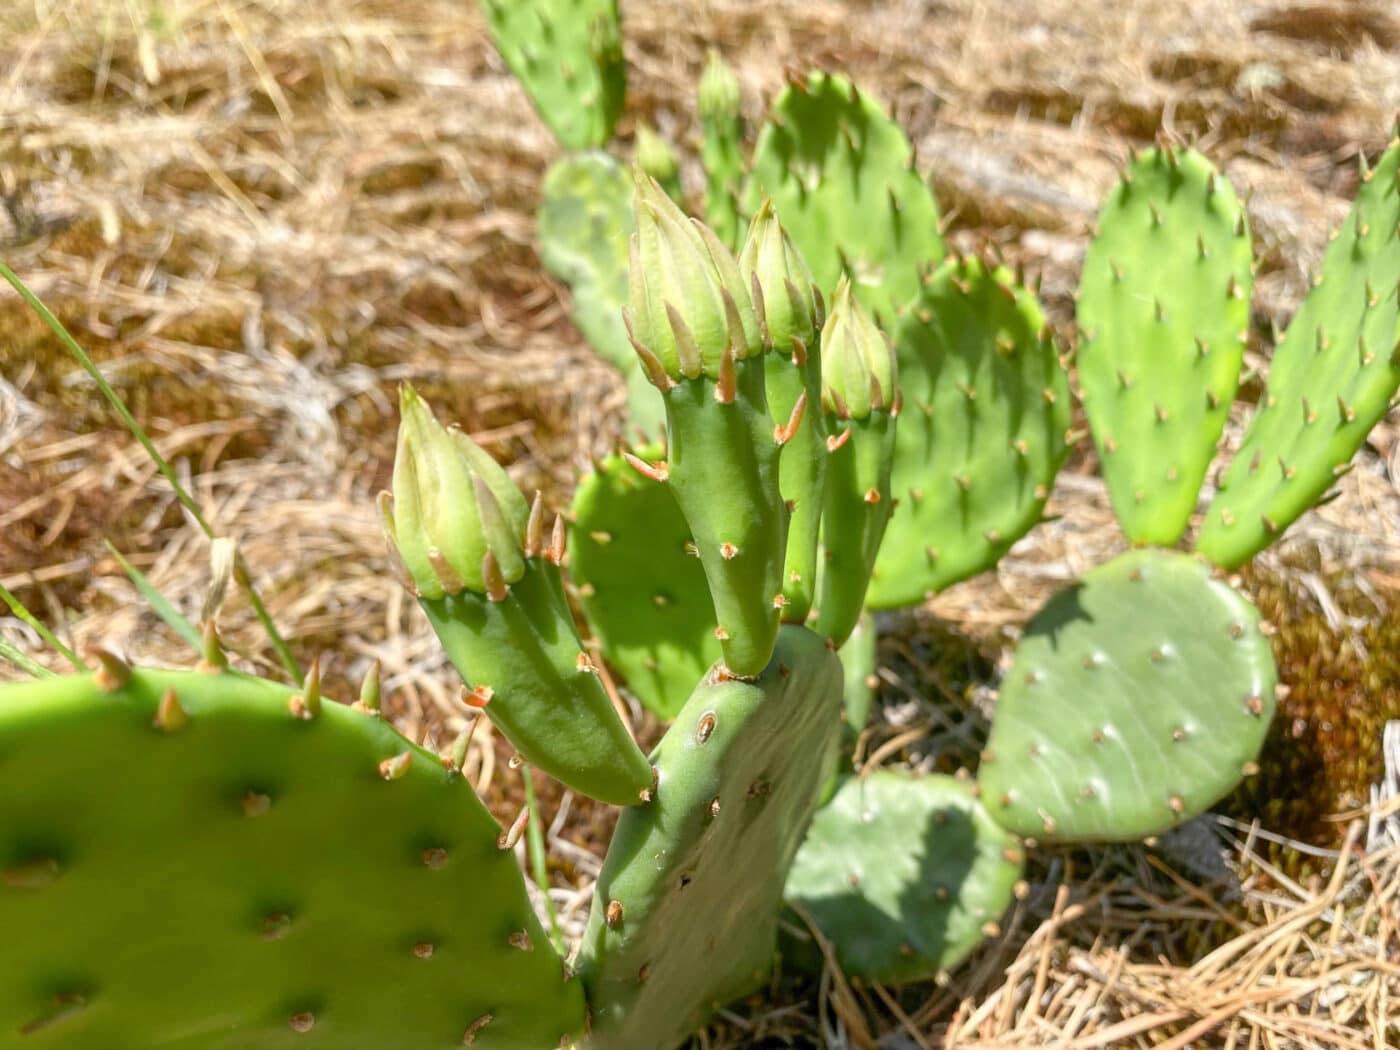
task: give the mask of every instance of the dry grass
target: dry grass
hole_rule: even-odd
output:
[[[282,0],[39,0],[0,7],[0,254],[65,318],[182,471],[219,533],[235,539],[299,657],[328,653],[330,687],[345,696],[373,658],[383,661],[391,714],[408,734],[434,740],[466,724],[451,676],[423,621],[388,576],[370,497],[389,477],[395,383],[408,377],[557,508],[565,505],[576,469],[612,444],[621,388],[569,326],[561,290],[542,277],[531,241],[538,179],[557,149],[484,39],[478,14],[468,0],[351,0],[316,6]],[[689,90],[709,44],[718,43],[738,69],[755,118],[791,66],[845,67],[891,102],[916,141],[962,247],[993,245],[1042,275],[1048,306],[1063,325],[1092,213],[1127,148],[1164,131],[1203,144],[1250,198],[1260,257],[1254,365],[1264,368],[1269,324],[1285,321],[1355,185],[1355,154],[1380,148],[1400,99],[1400,18],[1379,0],[1082,4],[1074,0],[659,2],[626,2],[632,93],[623,132],[643,116],[684,144],[695,134]],[[853,990],[832,971],[817,989],[794,981],[728,1013],[703,1045],[1382,1047],[1397,1040],[1397,851],[1322,853],[1329,878],[1300,886],[1272,865],[1264,831],[1244,829],[1219,857],[1219,845],[1044,854],[1001,937],[943,987]],[[118,641],[139,660],[183,661],[177,641],[138,603],[101,542],[107,536],[192,616],[208,581],[208,544],[84,379],[15,299],[0,295],[0,577],[73,642]],[[891,624],[882,649],[883,710],[865,753],[933,769],[973,753],[1006,641],[1049,592],[1119,547],[1106,499],[1086,457],[1061,479],[1055,514],[992,573]],[[1306,518],[1262,563],[1292,610],[1317,617],[1339,646],[1354,646],[1363,622],[1333,597],[1340,587],[1365,593],[1369,620],[1392,618],[1400,565],[1395,429],[1382,427],[1333,503]],[[552,825],[554,895],[576,931],[611,818],[540,783]],[[521,786],[486,725],[473,740],[473,774],[492,806],[508,817]],[[222,609],[220,626],[249,666],[276,669],[248,607],[235,596]],[[0,619],[3,636],[52,664],[23,626]],[[1400,681],[1381,682],[1375,708],[1400,703]]]

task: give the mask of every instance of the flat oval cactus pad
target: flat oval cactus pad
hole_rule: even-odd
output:
[[[1079,583],[1053,597],[1029,623],[1002,687],[979,777],[987,810],[1006,828],[1029,837],[1068,840],[1130,840],[1160,833],[1204,811],[1238,783],[1262,745],[1275,705],[1276,667],[1255,606],[1225,583],[1214,579],[1201,558],[1157,550],[1132,551],[1087,573]]]
[[[501,829],[464,780],[430,752],[414,747],[377,716],[328,702],[309,712],[285,687],[232,673],[137,671],[120,685],[101,674],[4,686],[0,700],[0,1045],[23,1049],[108,1050],[115,1048],[433,1048],[453,1046],[545,1050],[583,1028],[582,988],[570,979],[533,914],[514,855],[497,847]]]

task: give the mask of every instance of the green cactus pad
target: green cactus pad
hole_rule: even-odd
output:
[[[1160,833],[1204,811],[1235,786],[1259,752],[1275,708],[1276,668],[1255,607],[1226,584],[1212,579],[1207,564],[1190,555],[1143,550],[1131,552],[1087,573],[1077,585],[1058,594],[1031,620],[1003,684],[979,775],[985,806],[998,823],[1021,835],[1060,840],[1130,840]]]
[[[1003,270],[992,270],[975,258],[949,260],[928,278],[894,331],[903,401],[898,427],[891,489],[898,503],[890,520],[867,597],[870,608],[905,606],[994,565],[1010,546],[1040,520],[1053,480],[1068,451],[1065,441],[1071,410],[1068,383],[1038,301]]]
[[[713,673],[698,688],[652,756],[661,773],[655,802],[623,813],[599,880],[580,959],[592,1011],[592,1046],[597,1050],[671,1050],[719,1007],[761,983],[773,960],[782,883],[814,808],[823,762],[839,729],[841,674],[837,659],[816,635],[797,626],[784,626],[771,664],[755,682],[717,681]]]
[[[832,944],[843,972],[848,976],[887,985],[931,978],[958,965],[993,929],[1010,903],[1025,862],[1020,841],[988,816],[972,784],[942,775],[920,776],[893,770],[847,779],[827,806],[817,812],[787,880],[786,897],[805,911]]]
[[[1266,393],[1208,511],[1197,544],[1198,551],[1223,567],[1234,568],[1268,545],[1324,494],[1387,410],[1400,382],[1400,362],[1396,354],[1400,323],[1397,286],[1400,282],[1400,143],[1393,144],[1363,182],[1351,212],[1333,239],[1312,289],[1272,357]]]
[[[584,1027],[581,983],[571,981],[532,911],[514,855],[497,847],[501,830],[462,778],[374,715],[326,701],[312,717],[297,717],[290,689],[240,675],[136,670],[122,685],[87,675],[0,688],[0,917],[6,948],[0,955],[0,1042],[10,1046],[94,1050],[122,1047],[242,1048],[554,1047]]]
[[[570,568],[586,616],[610,664],[617,669],[643,705],[667,720],[675,716],[707,669],[721,656],[715,633],[716,621],[703,567],[694,555],[690,531],[668,486],[644,477],[620,455],[612,455],[580,482],[573,501]],[[659,446],[638,449],[638,457],[653,462],[663,457]]]
[[[629,343],[621,315],[628,298],[628,241],[634,228],[631,180],[612,156],[598,151],[567,156],[551,166],[545,177],[537,223],[541,259],[550,272],[570,286],[573,320],[597,353],[624,374],[628,382],[628,419],[642,433],[655,437],[663,432],[664,406],[656,389],[648,382]]]
[[[624,103],[626,77],[617,0],[536,0],[527,4],[517,0],[483,0],[491,38],[509,67],[522,83],[538,111],[566,149],[579,150],[600,147],[608,142]]]
[[[940,261],[944,253],[936,199],[916,168],[910,141],[871,96],[859,90],[844,76],[816,72],[789,85],[778,98],[756,144],[743,210],[752,215],[764,195],[771,196],[780,220],[809,263],[819,287],[832,290],[843,271],[850,276],[863,303],[888,318],[919,291],[919,267]]]
[[[1249,326],[1252,273],[1251,240],[1243,209],[1230,183],[1199,153],[1167,147],[1144,151],[1128,166],[1100,213],[1098,230],[1085,259],[1077,303],[1077,320],[1082,333],[1078,362],[1083,401],[1116,515],[1129,541],[1168,546],[1185,531],[1236,393]]]
[[[493,723],[530,764],[594,799],[622,806],[637,804],[651,785],[654,772],[615,709],[576,631],[556,565],[536,556],[527,561],[524,575],[498,600],[469,590],[420,603],[449,657]]]

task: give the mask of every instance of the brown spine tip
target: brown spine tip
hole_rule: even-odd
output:
[[[352,706],[357,710],[366,713],[377,713],[381,706],[381,688],[382,666],[379,660],[375,659],[371,663],[362,681],[358,701]]]
[[[782,446],[792,440],[801,424],[807,403],[807,395],[804,389],[796,401],[786,424],[774,426],[774,440],[777,445]]]
[[[153,722],[154,728],[167,733],[177,732],[189,725],[190,717],[180,703],[174,687],[168,689],[161,695]]]
[[[228,668],[228,659],[220,640],[214,620],[210,618],[202,625],[201,658],[195,669],[202,673],[217,674]]]
[[[641,362],[649,381],[663,394],[674,388],[675,382],[669,375],[658,357],[636,339],[633,333],[629,310],[623,310],[623,318],[629,342]]]
[[[525,536],[524,555],[528,558],[539,557],[543,549],[544,531],[544,505],[541,491],[537,489],[534,495],[527,523]]]
[[[529,820],[529,808],[522,808],[512,824],[498,837],[497,845],[500,850],[511,850],[515,848],[524,833]]]
[[[624,458],[637,472],[651,480],[665,483],[669,478],[669,465],[664,461],[652,464],[629,452],[623,452]]]
[[[508,942],[511,947],[524,952],[529,952],[533,951],[533,944],[526,930],[522,929],[514,932],[508,937]]]
[[[479,685],[469,690],[464,687],[462,694],[462,699],[465,704],[473,709],[480,710],[486,708],[494,696],[494,690],[488,685]]]
[[[727,561],[735,558],[739,552],[739,548],[733,543],[725,542],[720,544],[719,551],[722,558]]]
[[[265,815],[270,809],[272,802],[271,798],[267,794],[249,790],[243,797],[241,803],[244,815],[249,818],[253,818]]]
[[[546,559],[557,566],[563,566],[566,550],[566,533],[562,515],[556,514],[552,530],[550,546],[546,554]]]
[[[315,1017],[313,1013],[309,1012],[301,1012],[291,1016],[289,1020],[289,1027],[295,1032],[299,1034],[305,1034],[311,1032],[315,1026]]]
[[[457,594],[465,589],[465,583],[457,571],[438,547],[428,549],[427,559],[444,592],[448,594]]]
[[[582,673],[586,673],[597,674],[597,669],[590,656],[586,651],[580,651],[576,658],[575,667],[577,672]]]
[[[624,909],[621,901],[614,899],[609,901],[606,911],[606,924],[610,929],[614,929],[623,921]]]
[[[714,393],[715,400],[719,403],[728,405],[733,403],[737,394],[737,379],[733,346],[726,346],[720,357],[718,372]]]
[[[494,553],[488,548],[483,556],[482,565],[482,576],[488,599],[493,602],[499,602],[505,599],[508,593],[508,587]]]
[[[99,689],[105,692],[111,692],[121,689],[131,680],[132,668],[126,661],[109,649],[96,645],[89,645],[84,651],[90,662],[97,665],[94,672],[94,682]]]
[[[465,1031],[461,1044],[468,1047],[474,1045],[478,1036],[493,1020],[493,1014],[487,1013],[482,1015],[472,1022]]]
[[[399,780],[406,776],[412,763],[413,754],[411,750],[406,750],[379,763],[377,768],[380,776],[383,780],[392,782]]]
[[[852,431],[850,426],[846,426],[839,435],[831,435],[827,437],[826,444],[829,453],[834,453],[846,444],[850,438]]]

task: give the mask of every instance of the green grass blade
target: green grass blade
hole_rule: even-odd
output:
[[[527,850],[532,871],[532,876],[543,896],[549,920],[551,940],[556,950],[562,954],[565,952],[565,944],[559,924],[556,909],[548,892],[549,881],[545,843],[538,801],[531,768],[527,765],[522,767],[527,807],[529,814],[527,825]]]
[[[87,667],[74,651],[63,643],[36,617],[31,613],[19,598],[0,584],[0,597],[10,609],[15,616],[35,630],[48,645],[63,656],[79,671],[88,671]]]
[[[171,486],[177,498],[208,538],[215,539],[215,533],[197,504],[180,482],[174,470],[157,449],[152,440],[90,358],[62,323],[4,262],[0,260],[0,274],[40,318],[70,354],[89,375],[133,437],[140,443],[162,475]],[[289,646],[281,635],[246,572],[241,567],[235,576],[250,602],[281,662],[295,683],[302,684],[302,674]]]
[[[202,640],[200,630],[178,610],[151,582],[146,576],[126,559],[110,541],[103,540],[109,551],[118,562],[133,585],[163,622],[194,647],[197,652],[202,652]]]
[[[42,666],[4,640],[0,638],[0,657],[6,660],[35,678],[49,678],[56,677],[55,673]]]

